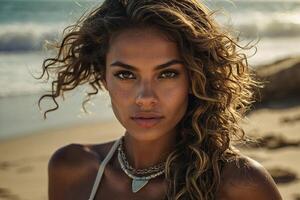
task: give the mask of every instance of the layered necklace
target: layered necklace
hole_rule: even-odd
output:
[[[124,136],[120,141],[118,148],[118,160],[122,170],[123,170],[126,175],[132,179],[132,192],[135,193],[137,192],[145,186],[146,186],[150,179],[152,179],[159,176],[163,174],[165,169],[165,162],[143,169],[136,169],[131,166],[128,161],[124,150],[123,142]]]

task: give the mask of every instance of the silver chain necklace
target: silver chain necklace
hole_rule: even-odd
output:
[[[125,153],[122,147],[123,147],[122,138],[119,145],[118,150],[118,160],[120,164],[121,168],[125,173],[126,175],[132,179],[132,192],[136,193],[137,192],[145,186],[149,181],[149,180],[159,176],[163,174],[164,172],[164,164],[166,163],[161,163],[157,165],[144,169],[135,169],[129,165],[128,161],[127,161]],[[135,177],[134,172],[136,172],[136,174],[144,174],[142,175],[148,174],[150,175],[145,176],[136,176]]]
[[[121,140],[118,148],[120,152],[123,164],[124,164],[127,170],[131,172],[131,174],[143,175],[147,175],[147,174],[159,172],[159,171],[164,170],[165,166],[165,162],[163,162],[159,164],[143,169],[136,169],[131,166],[128,161],[126,157],[126,155],[123,146],[123,137]]]

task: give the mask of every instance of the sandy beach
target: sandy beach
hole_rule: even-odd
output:
[[[261,102],[254,105],[254,109],[248,113],[247,117],[241,124],[245,131],[247,136],[251,136],[256,142],[250,142],[245,145],[237,145],[238,149],[244,154],[260,162],[270,173],[276,182],[284,200],[300,200],[300,137],[299,133],[300,129],[300,98],[299,94],[300,86],[298,82],[300,79],[300,57],[296,58],[289,58],[256,68],[257,73],[260,78],[268,82],[265,88],[261,89]],[[33,132],[13,138],[0,140],[0,200],[47,200],[47,167],[48,161],[51,156],[58,148],[71,143],[100,143],[118,138],[125,132],[122,126],[113,118],[103,118],[98,121],[87,121],[81,124],[77,123],[63,127],[58,125],[51,128],[45,128],[44,131]],[[109,114],[104,102],[102,103],[103,109],[98,110],[105,116]]]
[[[100,143],[118,138],[123,134],[124,130],[114,117],[109,102],[108,94],[101,95],[92,100],[87,106],[92,115],[83,114],[80,109],[84,94],[90,90],[83,86],[66,95],[66,101],[58,99],[60,107],[57,111],[50,113],[47,120],[43,120],[37,105],[38,98],[51,89],[51,83],[35,80],[32,75],[39,76],[41,71],[41,65],[44,59],[49,57],[49,52],[44,51],[45,41],[56,41],[61,36],[63,28],[74,23],[85,12],[95,5],[96,1],[76,0],[43,1],[29,0],[5,0],[0,2],[0,176],[0,200],[47,200],[47,165],[50,157],[57,149],[71,143]],[[300,200],[300,49],[297,44],[300,44],[300,0],[296,1],[261,0],[253,1],[237,0],[233,1],[219,0],[217,1],[205,1],[210,9],[221,12],[216,12],[216,18],[224,27],[228,26],[232,33],[240,33],[241,47],[249,43],[257,46],[257,53],[252,49],[245,52],[249,58],[249,64],[256,69],[260,78],[268,83],[261,93],[261,103],[255,105],[253,111],[249,112],[245,121],[241,124],[245,130],[247,136],[257,139],[256,143],[250,142],[246,145],[239,145],[238,149],[244,154],[260,162],[271,174],[276,182],[284,200]],[[53,106],[52,101],[45,101],[42,105],[43,110]]]
[[[114,121],[95,124],[88,124],[81,126],[69,128],[48,130],[43,133],[34,134],[20,138],[2,142],[0,144],[0,200],[47,200],[47,164],[50,157],[55,150],[67,144],[74,143],[97,143],[112,140],[119,137],[124,132],[121,126]]]
[[[249,114],[247,121],[243,125],[245,130],[248,135],[263,139],[270,138],[264,143],[250,147],[240,148],[241,152],[258,161],[271,173],[276,182],[284,200],[300,200],[300,166],[300,137],[299,133],[300,127],[300,104],[291,106],[289,106],[282,108],[278,107],[268,108],[261,108]]]
[[[0,143],[0,200],[40,200],[47,199],[47,164],[50,157],[53,152],[60,147],[72,143],[97,143],[112,140],[119,137],[124,131],[122,127],[115,121],[111,121],[94,124],[88,124],[70,128],[48,130],[42,133],[30,135],[15,139],[4,141]],[[248,134],[258,136],[261,138],[272,135],[274,139],[282,137],[280,141],[285,141],[276,146],[276,140],[273,141],[273,146],[263,145],[259,148],[246,147],[240,148],[243,153],[261,162],[272,174],[277,181],[280,192],[285,200],[296,200],[300,198],[300,183],[299,179],[300,175],[300,145],[289,145],[296,141],[300,141],[299,131],[300,129],[300,104],[293,104],[289,103],[285,107],[273,105],[260,108],[250,113],[247,118],[243,126]]]

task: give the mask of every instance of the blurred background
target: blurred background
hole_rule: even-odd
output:
[[[50,156],[57,148],[69,143],[95,143],[115,138],[122,134],[123,129],[116,121],[110,107],[110,101],[108,95],[104,92],[96,96],[87,107],[91,114],[82,113],[81,104],[85,94],[90,89],[83,86],[67,94],[65,100],[59,99],[60,109],[49,114],[47,120],[43,120],[43,111],[53,107],[54,103],[48,100],[42,102],[42,112],[38,108],[37,102],[40,96],[50,90],[52,84],[33,78],[40,75],[42,62],[51,53],[45,49],[45,40],[53,41],[61,39],[62,32],[65,27],[75,22],[84,12],[88,12],[95,6],[99,5],[102,1],[72,0],[0,0],[0,199],[20,199],[24,200],[47,199],[47,163]],[[271,173],[285,199],[290,200],[300,199],[299,167],[300,163],[300,138],[299,134],[300,126],[300,107],[299,103],[300,85],[300,0],[207,0],[203,2],[212,10],[217,10],[216,18],[226,29],[234,30],[233,34],[240,35],[241,45],[245,45],[251,41],[256,42],[257,52],[253,49],[245,52],[249,57],[249,64],[256,69],[259,77],[269,82],[261,92],[261,102],[254,105],[254,110],[248,114],[247,119],[242,125],[248,134],[260,138],[259,144],[241,147],[241,151],[261,162]]]

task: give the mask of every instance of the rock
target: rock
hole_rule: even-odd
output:
[[[0,188],[0,199],[11,200],[20,200],[20,199],[17,195],[13,194],[12,194],[10,190],[5,188]]]
[[[252,148],[256,149],[259,148],[263,148],[271,150],[284,148],[289,147],[300,147],[300,140],[287,140],[284,136],[280,135],[276,135],[271,133],[270,134],[266,134],[265,136],[257,138],[254,140],[253,141],[249,141],[245,144],[238,145],[238,147],[251,149]]]
[[[270,173],[276,184],[290,183],[291,182],[297,181],[297,175],[296,173],[289,170],[276,167],[274,168],[269,168],[266,170]]]
[[[280,119],[280,122],[283,123],[289,123],[287,124],[292,123],[298,123],[300,120],[300,114],[292,117],[284,117]]]
[[[300,194],[296,194],[295,196],[294,194],[294,200],[300,200]]]
[[[262,102],[276,101],[288,98],[300,97],[300,57],[293,58],[288,58],[277,61],[271,64],[266,65],[258,66],[256,70],[259,79],[265,82],[264,87],[261,91],[261,98],[260,98]]]

